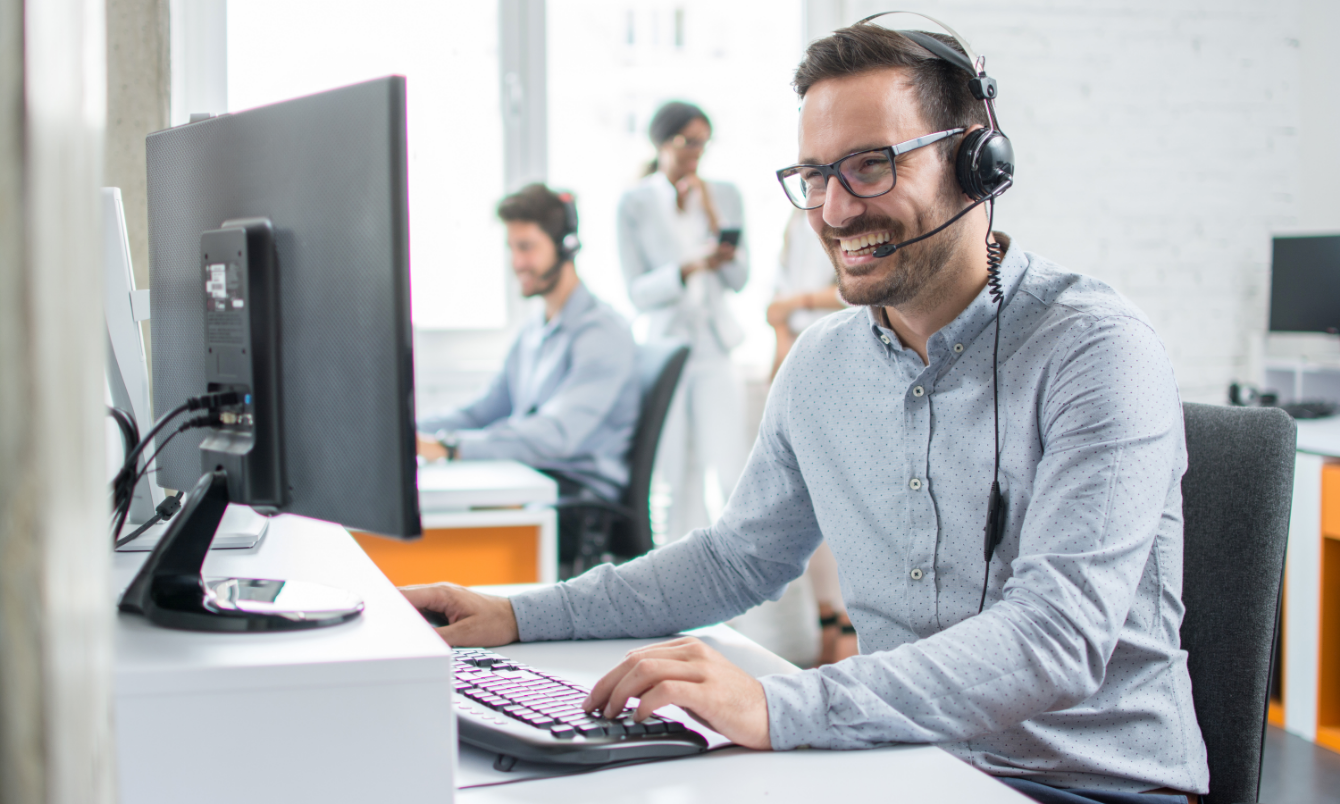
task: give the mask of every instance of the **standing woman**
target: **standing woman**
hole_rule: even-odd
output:
[[[740,193],[733,184],[702,179],[697,173],[699,161],[712,132],[709,120],[697,105],[672,101],[661,107],[652,119],[649,134],[658,154],[647,176],[624,194],[617,209],[620,258],[632,303],[648,318],[648,340],[676,340],[688,343],[692,350],[669,411],[658,451],[657,472],[671,487],[672,501],[666,535],[674,540],[711,523],[708,502],[725,502],[743,469],[747,451],[742,384],[730,360],[730,351],[743,340],[743,331],[731,312],[727,296],[745,286],[749,271],[742,233],[743,211]]]

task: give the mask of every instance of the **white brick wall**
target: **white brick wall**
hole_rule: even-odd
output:
[[[1001,87],[1000,118],[1018,156],[1018,183],[998,206],[997,224],[1026,248],[1112,284],[1147,313],[1169,349],[1186,400],[1220,402],[1231,379],[1260,380],[1269,286],[1270,237],[1275,230],[1298,226],[1300,59],[1300,1],[1190,0],[1091,2],[924,0],[915,6],[955,27],[982,54]],[[836,16],[848,22],[882,9],[886,1],[809,0],[811,32]],[[913,17],[895,27],[917,27]]]

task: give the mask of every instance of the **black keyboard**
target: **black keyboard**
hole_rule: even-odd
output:
[[[507,757],[545,763],[592,765],[628,760],[675,757],[706,751],[707,740],[678,721],[654,715],[641,723],[634,722],[631,707],[612,720],[585,714],[580,707],[590,690],[485,649],[457,648],[453,650],[455,673],[455,701],[460,741]]]

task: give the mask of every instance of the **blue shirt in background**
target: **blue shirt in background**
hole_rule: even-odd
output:
[[[456,431],[460,437],[459,459],[513,459],[539,469],[556,471],[580,482],[607,499],[618,501],[628,480],[627,455],[639,413],[640,391],[635,370],[635,346],[627,320],[579,284],[573,291],[558,316],[546,322],[542,313],[525,324],[509,351],[503,369],[480,398],[457,411],[420,420],[418,428],[425,432]]]
[[[1204,793],[1209,776],[1179,632],[1183,615],[1181,478],[1186,465],[1182,409],[1169,358],[1146,317],[1108,286],[1011,246],[1001,266],[1006,298],[1000,322],[1001,480],[1007,515],[1004,537],[987,569],[982,537],[993,463],[992,350],[994,306],[985,289],[957,318],[928,340],[928,366],[870,308],[837,312],[805,330],[776,377],[749,464],[718,522],[620,567],[602,565],[574,580],[511,598],[522,639],[645,637],[721,622],[782,593],[824,538],[837,558],[844,601],[858,634],[861,655],[795,675],[763,677],[773,747],[860,748],[886,743],[935,743],[985,772],[1063,786],[1138,792],[1162,787]],[[984,579],[987,608],[977,614]]]

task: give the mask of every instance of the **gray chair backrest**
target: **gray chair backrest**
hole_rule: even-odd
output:
[[[632,514],[631,520],[617,524],[612,534],[610,546],[615,554],[626,557],[640,555],[653,547],[649,510],[650,485],[657,447],[671,401],[689,354],[689,346],[676,343],[653,343],[638,346],[636,362],[642,396],[639,418],[628,456],[629,478],[622,503]]]
[[[1200,800],[1206,804],[1257,802],[1271,667],[1292,498],[1296,437],[1294,421],[1279,409],[1228,407],[1186,403],[1184,413],[1189,466],[1182,482],[1184,525],[1183,601],[1187,610],[1180,631],[1182,648],[1187,651],[1195,710],[1207,748],[1211,793]]]

